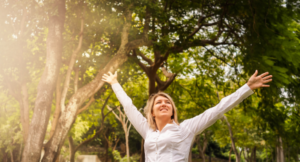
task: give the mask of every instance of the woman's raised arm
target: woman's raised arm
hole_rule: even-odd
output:
[[[268,87],[270,86],[265,84],[272,81],[272,75],[267,75],[269,74],[268,72],[264,73],[259,76],[257,76],[258,72],[256,70],[255,73],[250,77],[249,81],[235,92],[228,96],[223,98],[220,102],[220,103],[213,107],[207,110],[201,114],[193,118],[186,120],[180,124],[180,125],[185,127],[189,129],[191,132],[195,134],[199,134],[214,123],[223,116],[223,114],[230,110],[241,102],[246,98],[252,94],[253,94],[253,90],[263,87]]]
[[[133,104],[132,101],[125,92],[117,80],[117,73],[116,71],[114,75],[110,72],[109,71],[109,75],[105,74],[103,75],[102,80],[110,84],[111,84],[112,88],[118,99],[124,108],[124,110],[129,120],[135,128],[140,134],[144,139],[145,139],[147,131],[148,131],[150,127],[149,126],[146,119],[137,109]]]

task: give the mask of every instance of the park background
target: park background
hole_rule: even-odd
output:
[[[179,122],[193,117],[216,105],[222,98],[232,93],[247,82],[248,78],[258,69],[259,74],[267,71],[274,76],[269,88],[260,89],[195,138],[190,154],[190,161],[251,161],[286,162],[300,161],[300,39],[300,1],[294,0],[117,0],[0,0],[0,160],[6,162],[37,162],[74,161],[78,155],[97,155],[101,161],[144,161],[143,140],[127,120],[123,110],[109,85],[101,80],[103,73],[118,71],[118,80],[137,108],[142,112],[149,95],[162,90],[171,95],[177,105]]]

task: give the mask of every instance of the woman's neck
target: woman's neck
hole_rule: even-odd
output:
[[[173,122],[173,120],[169,118],[167,119],[156,119],[156,123],[157,129],[161,132],[164,127],[168,124],[172,124]]]

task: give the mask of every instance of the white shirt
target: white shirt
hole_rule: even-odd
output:
[[[173,121],[173,124],[167,124],[160,132],[157,130],[155,131],[148,126],[147,120],[137,109],[133,104],[131,99],[129,98],[120,85],[117,83],[112,85],[113,90],[119,100],[123,106],[126,114],[128,118],[132,124],[139,133],[145,140],[144,148],[145,152],[145,156],[146,162],[188,162],[188,159],[190,148],[195,136],[199,134],[214,123],[223,116],[223,114],[231,109],[253,93],[249,86],[246,84],[230,95],[222,99],[218,105],[207,110],[201,114],[193,118],[184,121],[178,125]]]

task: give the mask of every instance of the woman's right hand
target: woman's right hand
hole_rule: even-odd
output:
[[[117,71],[113,74],[110,72],[107,73],[110,75],[105,74],[102,76],[102,80],[112,85],[112,84],[117,83],[118,83],[117,78]]]

